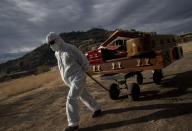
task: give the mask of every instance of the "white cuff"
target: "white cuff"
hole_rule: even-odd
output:
[[[78,126],[78,122],[68,122],[68,126],[72,127],[77,126]]]

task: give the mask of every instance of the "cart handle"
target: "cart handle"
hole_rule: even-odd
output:
[[[103,85],[95,79],[90,75],[87,73],[86,73],[88,77],[89,75],[89,79],[90,78],[94,81],[104,89],[107,91],[109,91],[109,89],[108,89]]]

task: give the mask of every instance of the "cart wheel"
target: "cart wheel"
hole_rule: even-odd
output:
[[[143,83],[143,76],[141,72],[137,73],[137,83],[140,85],[144,84]]]
[[[129,88],[128,86],[128,98],[132,101],[138,101],[139,100],[140,92],[140,88],[138,84],[134,83],[133,82],[130,86]]]
[[[109,95],[111,99],[115,100],[116,99],[119,97],[120,91],[119,86],[115,83],[114,83],[110,85]]]
[[[161,80],[163,77],[163,75],[162,70],[155,70],[153,74],[153,79],[154,83],[159,84],[160,84]]]

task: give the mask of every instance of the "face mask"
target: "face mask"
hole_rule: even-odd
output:
[[[59,51],[60,49],[60,43],[59,39],[55,40],[55,42],[52,46],[51,44],[50,47],[53,51]]]

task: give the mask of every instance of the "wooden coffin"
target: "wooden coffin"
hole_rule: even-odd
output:
[[[129,56],[133,56],[140,55],[147,52],[151,52],[152,50],[151,41],[150,36],[143,36],[145,37],[140,37],[131,39],[126,41],[127,55]]]
[[[147,34],[141,37],[135,38],[133,38],[131,39],[126,41],[127,55],[130,56],[134,56],[142,54],[148,52],[154,51],[167,49],[178,45],[178,44],[175,39],[175,36],[173,35],[147,35]]]
[[[104,62],[100,63],[98,63],[90,64],[90,68],[92,69],[94,73],[99,75],[102,74],[114,74],[119,73],[136,72],[140,71],[149,70],[161,69],[167,66],[177,60],[183,57],[183,52],[181,47],[177,46],[175,47],[174,47],[163,50],[149,52],[144,54],[132,57],[127,57],[116,59],[108,60]]]

